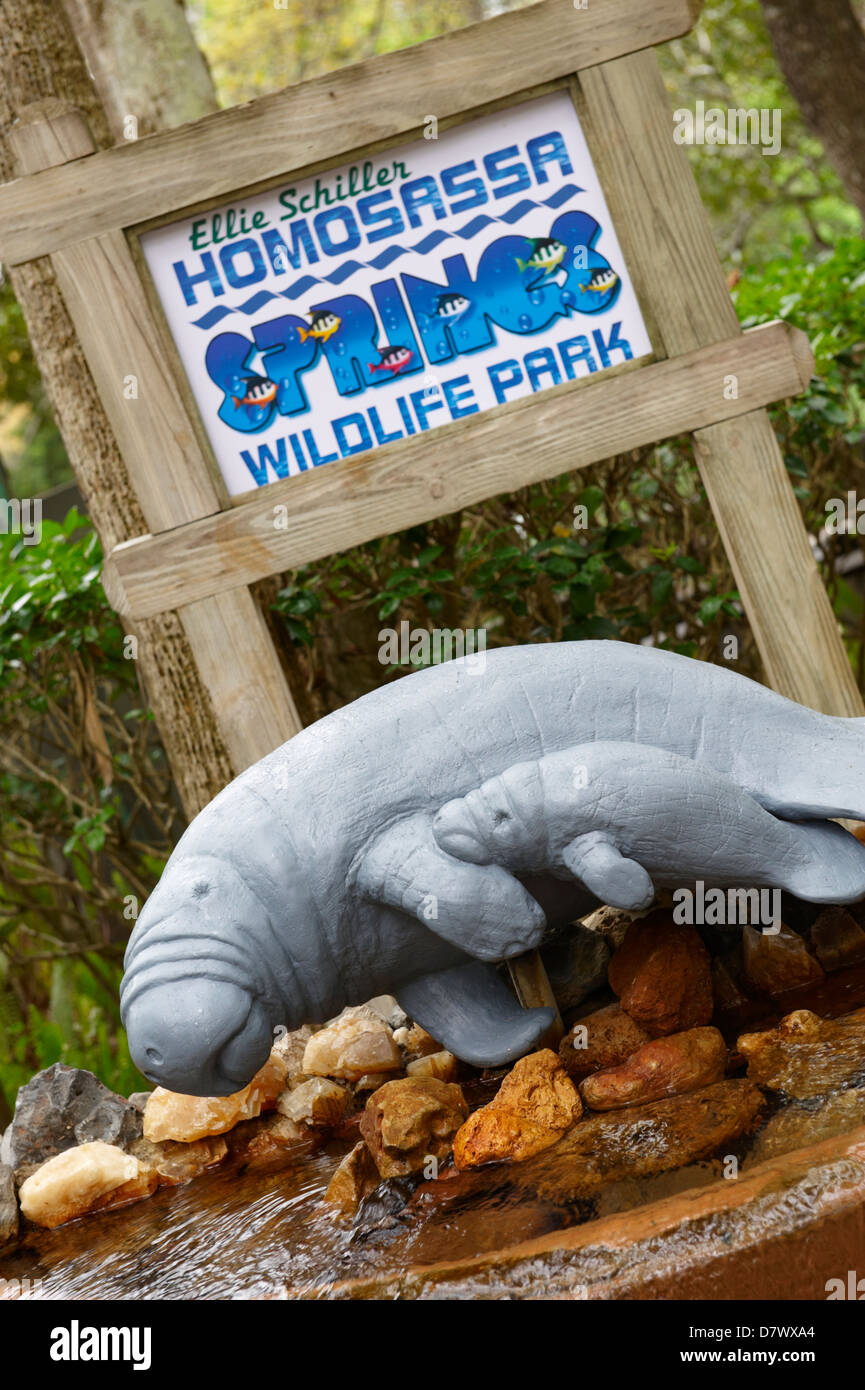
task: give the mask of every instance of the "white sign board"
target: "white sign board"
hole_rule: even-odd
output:
[[[424,139],[142,234],[141,246],[221,471],[232,496],[650,353],[648,336],[573,104],[564,91],[437,133],[431,117]]]

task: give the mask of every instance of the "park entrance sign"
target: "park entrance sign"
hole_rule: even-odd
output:
[[[22,176],[2,189],[0,260],[15,266],[48,255],[134,486],[145,527],[106,556],[103,582],[114,606],[133,626],[153,617],[182,625],[234,772],[240,772],[301,727],[279,655],[251,585],[358,544],[675,435],[688,434],[770,682],[789,697],[834,714],[861,714],[862,706],[765,407],[805,389],[813,364],[805,336],[781,323],[740,329],[652,49],[693,26],[699,0],[544,0],[425,43],[335,72],[162,134],[97,152],[80,112],[55,101],[27,108],[9,137]]]
[[[437,133],[433,120],[425,138],[382,153],[146,232],[141,247],[225,483],[231,495],[390,443],[651,353],[651,344],[572,99],[560,91]]]

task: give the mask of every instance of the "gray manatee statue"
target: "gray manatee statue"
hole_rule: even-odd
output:
[[[649,887],[627,864],[630,853],[649,843],[651,870],[701,866],[724,815],[760,816],[756,832],[739,836],[722,868],[728,883],[798,883],[830,898],[860,897],[862,847],[839,828],[774,824],[865,815],[865,720],[821,716],[723,668],[646,647],[591,641],[504,648],[435,666],[385,686],[315,723],[239,776],[189,825],[141,914],[128,945],[120,1004],[134,1061],[150,1079],[179,1092],[224,1095],[243,1087],[267,1057],[275,1028],[326,1019],[345,1006],[388,991],[447,1048],[476,1065],[500,1064],[524,1053],[548,1030],[551,1010],[521,1010],[493,964],[538,945],[549,925],[569,920],[619,891],[623,870],[635,898]],[[571,863],[535,856],[531,872],[505,862],[473,862],[461,841],[448,853],[446,809],[516,766],[575,751],[596,742],[620,747],[597,750],[596,776],[618,786],[618,800],[581,819],[588,804],[577,786],[570,828],[595,837]],[[649,750],[664,750],[682,761],[659,768]],[[627,750],[632,747],[635,791],[628,795]],[[681,768],[681,805],[674,790]],[[533,812],[546,816],[542,797]]]
[[[659,887],[676,887],[701,878],[716,887],[747,885],[781,887],[803,900],[824,903],[856,901],[865,895],[865,845],[832,821],[790,822],[774,817],[730,780],[676,753],[634,744],[600,741],[549,754],[534,761],[515,764],[468,794],[445,805],[432,821],[435,840],[444,851],[470,863],[499,865],[521,875],[550,874],[579,881],[609,905],[629,910],[649,907]]]

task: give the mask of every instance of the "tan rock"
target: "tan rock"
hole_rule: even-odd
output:
[[[93,1211],[125,1204],[151,1195],[158,1185],[158,1174],[133,1155],[101,1141],[94,1141],[65,1150],[46,1161],[22,1185],[19,1192],[20,1207],[25,1217],[40,1227],[53,1228]]]
[[[281,1033],[274,1043],[271,1053],[283,1058],[286,1064],[286,1084],[291,1090],[309,1078],[303,1070],[303,1059],[307,1043],[313,1035],[314,1029],[309,1025],[304,1025],[298,1029]]]
[[[865,959],[865,933],[848,910],[840,906],[831,906],[823,909],[811,928],[811,942],[821,966],[828,972],[833,972],[861,962]]]
[[[668,909],[660,909],[632,923],[621,946],[614,955],[609,968],[609,984],[619,998],[622,1008],[654,1038],[710,1023],[713,1006],[709,953],[694,927],[675,923]]]
[[[418,1024],[414,1023],[409,1027],[401,1027],[394,1032],[394,1040],[410,1059],[416,1059],[442,1050],[440,1044]]]
[[[743,928],[742,944],[744,959],[744,970],[747,983],[763,994],[773,995],[810,983],[816,983],[825,977],[820,963],[810,955],[803,939],[782,924],[780,932],[762,932],[751,926]]]
[[[865,1008],[832,1020],[824,1020],[809,1010],[798,1010],[786,1016],[776,1028],[740,1036],[736,1046],[747,1061],[749,1079],[768,1089],[781,1092],[794,1099],[811,1099],[839,1089],[858,1086],[865,1081]]]
[[[324,1201],[338,1209],[345,1218],[354,1215],[363,1199],[377,1187],[381,1178],[369,1149],[364,1141],[359,1141],[344,1157],[334,1173],[324,1195]]]
[[[296,1122],[312,1126],[333,1126],[338,1124],[344,1115],[351,1100],[351,1093],[347,1088],[328,1078],[316,1076],[300,1084],[296,1089],[284,1091],[277,1102],[277,1109],[284,1115]]]
[[[229,1135],[229,1143],[232,1151],[242,1162],[245,1168],[264,1168],[285,1166],[286,1162],[292,1162],[310,1149],[310,1137],[315,1131],[277,1112],[241,1124]]]
[[[213,1137],[187,1143],[168,1141],[155,1143],[143,1138],[136,1141],[130,1146],[130,1152],[144,1164],[157,1173],[160,1186],[173,1186],[187,1182],[220,1165],[228,1154],[228,1144],[223,1137]]]
[[[365,1006],[345,1009],[340,1016],[310,1038],[304,1051],[303,1070],[309,1075],[327,1076],[356,1082],[367,1073],[393,1073],[402,1069],[402,1058],[391,1029],[374,1011]]]
[[[701,1027],[651,1041],[635,1052],[618,1068],[596,1073],[582,1082],[580,1092],[583,1102],[594,1111],[606,1111],[694,1091],[724,1079],[727,1051],[722,1035],[714,1027]]]
[[[579,1096],[556,1054],[548,1049],[543,1049],[520,1060],[506,1077],[493,1101],[473,1113],[459,1131],[454,1141],[454,1164],[460,1170],[494,1162],[522,1161],[555,1143],[566,1129],[580,1116],[582,1109]]]
[[[647,913],[637,913],[604,905],[582,919],[582,925],[599,935],[606,941],[611,951],[617,950],[621,945],[631,924]]]
[[[357,1080],[353,1085],[354,1091],[357,1093],[377,1091],[384,1084],[393,1079],[393,1073],[387,1072],[377,1072],[375,1073],[366,1073]]]
[[[407,1016],[393,995],[379,995],[367,1001],[364,1007],[376,1015],[393,1030],[406,1026],[408,1022]]]
[[[360,1120],[360,1131],[372,1154],[381,1177],[397,1177],[421,1170],[429,1156],[441,1161],[450,1154],[454,1135],[467,1116],[468,1109],[460,1087],[430,1078],[407,1078],[388,1082],[370,1096]]]
[[[238,1123],[273,1108],[285,1085],[286,1061],[278,1054],[272,1052],[268,1060],[248,1085],[240,1091],[225,1097],[196,1097],[171,1092],[159,1087],[149,1096],[144,1113],[143,1129],[144,1137],[154,1142],[169,1140],[188,1142],[228,1132]]]
[[[565,1036],[559,1046],[560,1060],[571,1078],[577,1080],[596,1072],[616,1067],[651,1039],[649,1033],[637,1023],[616,1003],[581,1018]]]
[[[458,1073],[458,1062],[456,1057],[446,1049],[414,1059],[406,1067],[407,1076],[418,1077],[430,1077],[447,1082],[455,1081]]]

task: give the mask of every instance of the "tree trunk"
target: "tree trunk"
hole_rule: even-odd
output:
[[[849,197],[865,218],[865,33],[849,0],[760,0],[777,60],[807,124],[822,144]]]
[[[63,0],[72,28],[89,67],[115,140],[149,134],[197,119],[218,109],[218,102],[206,60],[197,45],[180,0],[80,0]],[[135,129],[131,134],[127,122],[133,116]]]
[[[36,359],[82,493],[106,554],[116,544],[147,532],[147,528],[47,256],[9,271],[10,281],[26,320]],[[180,622],[174,613],[138,624],[140,672],[159,726],[186,813],[191,816],[214,796],[232,775],[231,765],[215,721],[209,694],[201,682]],[[30,103],[55,98],[73,102],[84,113],[98,147],[112,143],[109,121],[96,93],[62,7],[53,0],[0,0],[0,181],[15,175],[5,137],[21,109]]]

